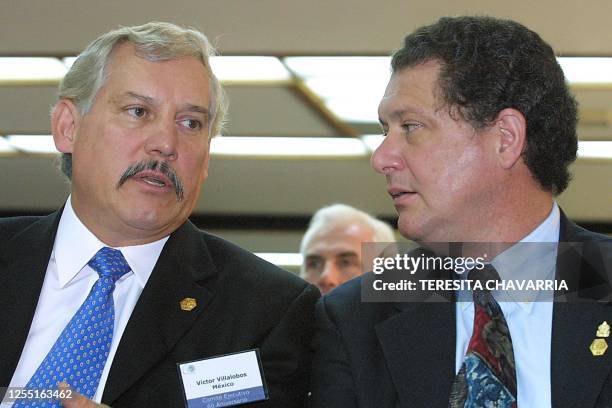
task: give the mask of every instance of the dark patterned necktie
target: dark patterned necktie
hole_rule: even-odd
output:
[[[113,294],[115,283],[121,276],[131,270],[120,250],[104,247],[89,261],[88,265],[99,274],[99,278],[92,288],[88,296],[61,334],[26,386],[29,390],[35,388],[46,392],[57,389],[57,384],[62,381],[67,382],[73,389],[89,398],[94,396],[109,353],[113,335],[114,323],[114,309]],[[59,399],[20,400],[12,408],[31,407],[60,407]]]
[[[449,408],[480,408],[484,407],[505,408],[517,408],[516,370],[511,338],[507,323],[500,307],[489,290],[473,290],[474,310],[474,322],[473,331],[462,366],[452,386],[449,404]],[[495,268],[487,264],[482,270],[473,269],[468,276],[473,281],[481,281],[484,289],[484,282],[490,280],[499,280],[499,276]]]

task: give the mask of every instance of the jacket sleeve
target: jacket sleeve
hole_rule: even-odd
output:
[[[325,296],[316,304],[315,319],[315,334],[313,343],[314,355],[311,374],[311,393],[308,406],[312,408],[341,407],[346,408],[357,407],[357,403],[354,382],[348,356],[343,337],[328,308]]]
[[[302,407],[304,406],[309,387],[309,377],[312,355],[310,344],[312,340],[314,325],[314,306],[320,295],[319,290],[309,284],[290,305],[280,321],[261,344],[260,349],[269,396],[269,402],[263,406],[283,408]]]

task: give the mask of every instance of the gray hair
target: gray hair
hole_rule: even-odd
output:
[[[211,137],[217,134],[221,130],[227,107],[226,98],[218,80],[212,71],[209,61],[210,56],[217,55],[215,50],[205,35],[197,30],[184,28],[167,22],[151,22],[140,26],[122,27],[104,34],[89,44],[79,56],[59,85],[59,99],[68,99],[74,102],[80,114],[85,116],[90,110],[98,92],[108,77],[107,69],[112,57],[113,49],[126,42],[133,44],[137,55],[149,61],[164,61],[187,57],[194,57],[201,61],[209,77],[211,89],[209,112],[209,133]],[[72,155],[64,153],[61,158],[60,169],[70,180],[72,175]]]
[[[300,246],[300,253],[305,256],[306,249],[315,235],[324,228],[331,226],[353,224],[357,224],[366,228],[373,232],[373,242],[395,242],[395,237],[392,229],[388,224],[373,217],[365,212],[350,206],[343,204],[334,204],[329,206],[321,208],[313,215],[308,228],[303,237]]]

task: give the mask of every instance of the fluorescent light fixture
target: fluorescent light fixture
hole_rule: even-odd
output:
[[[331,99],[326,102],[326,106],[338,117],[347,122],[360,123],[378,123],[378,107],[381,97],[366,97],[362,100],[358,99],[359,98],[356,94],[352,99],[346,98],[337,98]]]
[[[59,59],[55,58],[37,57],[0,57],[0,81],[60,81],[68,70],[66,68]]]
[[[329,77],[313,78],[305,80],[305,84],[316,94],[321,98],[326,105],[335,115],[343,120],[350,122],[363,123],[378,122],[378,105],[384,94],[385,89],[389,79],[389,75],[381,75],[364,78],[358,78],[352,75],[343,77],[333,78]]]
[[[367,147],[360,139],[348,138],[329,138],[323,137],[319,138],[307,137],[242,137],[218,136],[212,139],[211,150],[212,155],[227,156],[264,157],[310,157],[314,158],[339,157],[367,157],[369,153]],[[48,135],[8,135],[4,139],[11,149],[28,153],[53,154],[57,153],[52,136]]]
[[[578,146],[578,157],[581,158],[612,159],[612,141],[579,141]]]
[[[291,79],[291,75],[278,58],[269,56],[214,56],[210,58],[212,70],[220,81],[239,82],[280,81],[287,81]],[[77,57],[69,57],[63,59],[64,64],[70,69]]]
[[[283,59],[284,64],[298,76],[308,82],[324,100],[340,95],[331,88],[340,88],[342,94],[346,94],[347,88],[335,82],[339,81],[351,84],[353,90],[365,87],[373,87],[384,90],[379,84],[386,84],[390,75],[390,57],[340,56],[336,57],[288,57]],[[269,56],[216,56],[211,58],[211,66],[221,81],[285,81],[291,79],[291,75],[277,57]],[[56,81],[61,79],[77,58],[77,56],[60,59],[47,57],[0,57],[0,80],[43,80]],[[569,82],[573,84],[612,84],[612,57],[559,57],[558,60]],[[315,86],[316,82],[309,82],[316,79],[327,79],[333,86]]]
[[[390,57],[386,56],[373,57],[353,56],[343,56],[339,57],[288,57],[283,59],[287,67],[301,77],[305,78],[326,77],[331,77],[338,78],[347,77],[358,78],[362,81],[368,81],[370,76],[376,75],[380,75],[388,77],[390,74]]]
[[[212,139],[211,146],[211,153],[215,155],[243,156],[284,157],[365,157],[369,154],[366,147],[359,139],[349,138],[337,138],[289,137],[241,137],[219,136]]]
[[[371,153],[375,151],[380,145],[384,139],[384,136],[380,134],[375,134],[377,135],[363,135],[362,134],[361,139]]]
[[[6,138],[10,146],[14,148],[15,150],[27,153],[50,154],[57,154],[58,152],[55,146],[52,136],[48,135],[8,135]]]
[[[348,57],[288,57],[283,60],[289,69],[304,80],[305,84],[316,94],[337,117],[348,122],[363,123],[370,123],[377,122],[377,108],[391,74],[390,69],[390,57]],[[559,61],[569,82],[576,85],[585,84],[612,84],[612,58],[604,58],[560,57]]]
[[[363,99],[374,98],[374,103],[377,106],[384,93],[386,87],[390,78],[390,75],[374,76],[366,79],[362,78],[357,78],[352,75],[345,77],[321,77],[306,79],[305,84],[323,100],[338,100],[336,99],[348,100],[356,98]]]
[[[5,153],[10,153],[15,152],[15,149],[9,144],[8,140],[4,137],[0,136],[0,154]]]
[[[63,64],[65,65],[67,69],[70,69],[76,60],[78,58],[75,56],[73,57],[66,57],[62,59]]]
[[[558,57],[558,61],[562,68],[567,81],[572,84],[612,84],[612,58],[582,57]]]
[[[211,66],[214,73],[220,81],[286,81],[292,78],[290,74],[278,58],[267,56],[216,56],[211,58]]]
[[[270,137],[242,137],[218,136],[212,139],[211,148],[211,153],[216,155],[266,157],[366,157],[378,148],[384,139],[384,136],[376,134],[362,135],[359,139],[347,138]],[[0,138],[0,153],[5,153],[19,151],[29,153],[58,154],[52,136],[48,135],[8,135]],[[612,141],[578,141],[578,158],[588,158],[612,159]]]
[[[378,122],[378,105],[383,95],[391,74],[390,67],[390,57],[346,57],[290,57],[284,59],[285,64],[300,77],[304,78],[305,83],[326,105],[337,117],[348,122],[365,123]]]
[[[282,266],[289,267],[289,266],[296,267],[300,267],[302,264],[303,258],[301,254],[297,253],[256,253],[254,254],[269,262],[278,266]]]

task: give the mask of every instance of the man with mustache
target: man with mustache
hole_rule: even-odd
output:
[[[178,201],[181,201],[184,197],[184,189],[182,183],[176,174],[166,162],[162,162],[153,160],[144,161],[144,160],[131,166],[124,172],[117,184],[117,188],[119,188],[129,179],[139,174],[144,175],[144,170],[153,171],[158,170],[163,175],[167,177],[174,188]]]
[[[71,193],[62,210],[47,217],[23,217],[0,220],[0,309],[0,326],[5,333],[0,337],[0,386],[54,390],[61,381],[83,396],[86,405],[94,405],[85,398],[117,407],[171,407],[186,406],[179,364],[258,348],[269,399],[260,406],[301,406],[306,394],[313,307],[320,292],[302,280],[221,239],[199,230],[187,220],[197,201],[201,185],[207,178],[211,137],[219,131],[225,109],[224,95],[208,61],[214,51],[203,33],[166,23],[150,23],[140,26],[121,28],[100,36],[82,52],[60,85],[59,99],[52,112],[52,131],[57,149],[62,153],[61,168],[71,182]],[[227,371],[206,373],[210,378],[237,373],[242,376],[241,367],[227,366]],[[21,399],[14,406],[32,406],[36,401]],[[56,399],[43,406],[60,406]],[[65,400],[67,406],[79,400]]]
[[[317,304],[312,399],[312,407],[469,407],[609,407],[612,403],[612,354],[607,350],[611,320],[609,272],[612,266],[611,238],[581,229],[565,216],[554,200],[569,184],[568,166],[575,160],[577,109],[551,47],[534,32],[514,21],[483,17],[443,18],[408,35],[392,59],[392,75],[379,106],[379,116],[385,137],[370,160],[375,170],[386,178],[388,192],[399,215],[398,226],[401,234],[430,250],[448,247],[454,261],[473,253],[484,258],[483,265],[469,267],[466,279],[442,270],[416,270],[414,284],[422,277],[437,277],[436,283],[473,281],[494,283],[515,278],[566,281],[568,287],[555,293],[563,303],[533,297],[511,298],[493,289],[476,289],[466,294],[460,288],[416,293],[387,291],[389,302],[381,296],[373,301],[372,281],[388,275],[366,274],[337,288]],[[516,247],[526,249],[515,258]],[[406,255],[431,253],[421,250]]]

